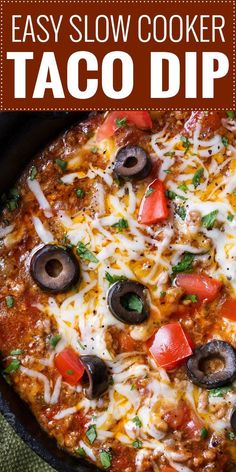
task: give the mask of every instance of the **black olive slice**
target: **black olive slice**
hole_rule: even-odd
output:
[[[57,293],[66,291],[74,285],[80,279],[80,268],[79,263],[73,253],[68,249],[64,247],[50,244],[47,244],[34,253],[31,260],[30,267],[31,276],[40,288],[45,291]]]
[[[195,349],[194,354],[187,360],[187,372],[188,376],[193,383],[204,388],[211,389],[224,386],[232,382],[236,376],[236,354],[232,345],[226,342],[219,340],[214,340]]]
[[[118,177],[139,180],[143,179],[148,176],[151,170],[152,166],[150,157],[142,147],[134,145],[128,145],[121,148],[117,153],[114,167],[114,171]]]
[[[126,324],[134,325],[142,323],[148,318],[150,309],[148,304],[147,297],[147,288],[143,285],[137,282],[128,280],[122,280],[124,281],[119,281],[113,284],[109,290],[107,299],[109,308],[115,318],[122,322]]]
[[[236,432],[236,409],[232,412],[230,420],[231,426],[235,434]]]
[[[92,399],[96,398],[103,394],[108,388],[109,382],[109,377],[107,367],[105,363],[102,359],[95,355],[85,355],[79,357],[84,366],[86,372],[82,379],[82,382],[85,386],[85,391],[87,398]]]

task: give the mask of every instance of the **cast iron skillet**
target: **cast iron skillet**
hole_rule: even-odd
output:
[[[0,114],[0,194],[10,188],[27,163],[35,154],[46,146],[53,139],[72,124],[82,120],[88,113],[75,112],[75,113],[54,112],[44,113],[22,113],[5,112]],[[9,423],[19,435],[38,455],[59,472],[100,472],[97,467],[81,459],[76,459],[58,448],[55,441],[42,431],[34,416],[26,405],[0,375],[0,411]]]

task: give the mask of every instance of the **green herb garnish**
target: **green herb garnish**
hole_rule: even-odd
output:
[[[209,397],[223,397],[224,395],[225,394],[235,389],[234,388],[233,386],[227,386],[225,387],[221,387],[214,389],[210,390],[209,393]]]
[[[186,252],[183,256],[180,262],[176,265],[172,267],[172,270],[173,274],[184,272],[188,272],[192,270],[193,267],[192,266],[194,258],[194,255],[190,253]]]
[[[24,351],[20,349],[15,349],[17,350],[13,350],[10,352],[10,356],[16,356],[20,355],[24,353]]]
[[[189,300],[193,303],[197,303],[198,299],[196,295],[192,294],[188,294],[190,295],[186,295],[184,298],[184,300]]]
[[[9,295],[5,297],[5,300],[7,308],[12,308],[14,305],[14,297],[11,295]]]
[[[164,152],[164,156],[168,156],[172,157],[175,156],[175,151],[169,151],[165,153]]]
[[[80,447],[76,449],[75,452],[77,454],[81,457],[85,457],[86,455],[85,451],[83,447]]]
[[[107,469],[111,467],[112,459],[112,455],[110,451],[108,452],[104,450],[103,449],[100,453],[100,460],[102,465],[104,469]]]
[[[235,118],[235,112],[233,111],[226,111],[226,113],[228,117],[228,118],[233,119]]]
[[[123,127],[127,127],[127,118],[125,117],[121,118],[117,118],[115,121],[115,122],[117,126],[122,128]]]
[[[68,164],[67,161],[65,161],[61,159],[57,158],[59,159],[56,159],[55,161],[57,165],[62,171],[66,170]]]
[[[141,314],[143,310],[143,301],[134,293],[129,294],[125,295],[122,301],[122,305],[129,311],[134,311]]]
[[[228,137],[224,136],[221,137],[222,144],[226,147],[228,146],[229,142],[229,141]]]
[[[202,217],[202,224],[205,228],[210,229],[212,229],[217,218],[217,216],[219,212],[218,210],[215,210]]]
[[[34,166],[33,165],[30,171],[30,179],[31,181],[35,179],[37,175],[38,172],[36,167]]]
[[[127,277],[121,275],[121,276],[113,274],[110,274],[110,273],[106,271],[105,273],[105,277],[106,279],[109,283],[111,285],[118,281],[128,280],[127,279]]]
[[[227,217],[227,220],[231,222],[233,221],[234,217],[235,216],[231,213],[229,213]]]
[[[94,424],[90,426],[89,427],[86,432],[86,435],[90,443],[93,444],[97,437],[96,425]]]
[[[185,220],[186,216],[186,210],[184,206],[178,206],[175,211],[178,216],[183,220]]]
[[[91,152],[94,154],[96,154],[98,150],[98,147],[95,146],[91,148]]]
[[[121,231],[122,233],[123,229],[127,229],[129,227],[128,222],[126,219],[122,218],[117,221],[119,222],[113,224],[112,227],[118,229],[120,233]]]
[[[142,423],[139,417],[136,415],[132,420],[132,421],[136,426],[140,428],[141,426],[142,428]]]
[[[182,185],[181,183],[178,187],[178,189],[182,190],[184,193],[187,193],[188,189],[188,187],[184,182]]]
[[[55,348],[61,339],[63,337],[59,334],[55,335],[51,337],[49,342],[51,346],[55,349]]]
[[[203,427],[200,432],[200,435],[201,439],[206,439],[208,435],[208,430],[204,427]]]
[[[231,441],[235,440],[235,436],[236,437],[234,432],[233,431],[229,431],[226,433],[226,437]]]
[[[154,191],[155,193],[155,189],[151,187],[146,191],[145,196],[146,198],[150,196]]]
[[[79,255],[81,259],[87,260],[91,262],[97,263],[99,262],[95,255],[87,248],[87,244],[86,246],[82,241],[80,241],[77,246],[76,251],[78,255]]]
[[[6,374],[10,374],[16,372],[19,368],[21,363],[20,362],[18,359],[13,359],[9,365],[4,369],[4,373]]]
[[[76,194],[78,198],[83,198],[85,195],[85,191],[83,189],[79,188],[78,187],[75,191]]]
[[[171,190],[167,190],[166,193],[167,198],[171,200],[175,200],[173,199],[178,198],[185,201],[187,200],[186,197],[181,196],[177,194],[173,191]]]
[[[137,439],[138,440],[135,440],[132,444],[133,447],[138,449],[142,448],[142,441],[141,441]]]
[[[161,291],[160,294],[161,299],[162,298],[166,295],[166,291]]]
[[[192,180],[192,184],[194,185],[194,188],[196,188],[200,185],[201,179],[204,173],[204,169],[203,168],[199,168],[195,173]]]
[[[180,138],[180,142],[181,141],[183,146],[185,149],[185,155],[188,151],[190,146],[190,142],[188,138],[184,136],[181,136]]]
[[[73,375],[74,373],[75,372],[71,369],[70,369],[65,372],[69,375]]]
[[[85,350],[85,346],[83,345],[79,339],[78,338],[77,342],[82,350]]]
[[[8,194],[8,198],[6,204],[7,207],[10,212],[11,210],[11,212],[18,208],[18,202],[20,198],[20,195],[17,189],[16,188],[12,188],[9,192]]]

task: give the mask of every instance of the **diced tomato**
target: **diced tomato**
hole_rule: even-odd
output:
[[[127,111],[116,111],[109,113],[105,120],[99,129],[97,135],[97,140],[99,141],[111,137],[119,127],[119,121],[122,127],[122,120],[124,120],[124,125],[134,124],[137,128],[144,129],[152,129],[152,121],[150,115],[148,111]]]
[[[197,296],[200,301],[206,300],[209,301],[213,301],[217,296],[222,286],[221,282],[206,275],[192,273],[190,274],[182,273],[177,275],[176,280],[176,285],[182,288],[186,294],[193,294]]]
[[[143,198],[141,204],[138,219],[141,224],[151,225],[163,220],[167,219],[169,215],[169,210],[167,204],[166,191],[164,183],[160,180],[156,179],[149,185]]]
[[[121,352],[128,352],[135,351],[137,348],[137,341],[134,340],[129,334],[124,331],[120,331],[119,336],[119,343]]]
[[[220,308],[220,313],[222,317],[229,319],[229,320],[236,321],[236,299],[234,298],[227,298],[223,303]]]
[[[150,353],[153,357],[159,366],[164,368],[167,370],[171,370],[177,367],[183,363],[192,353],[193,343],[189,335],[183,329],[179,322],[175,322],[162,326],[147,342],[147,346]]]
[[[84,367],[78,356],[72,348],[68,347],[55,356],[55,365],[57,369],[60,373],[65,381],[72,385],[76,385],[82,377],[84,373]]]
[[[194,132],[197,123],[201,123],[201,129],[202,133],[211,133],[215,131],[220,128],[222,119],[225,115],[225,113],[224,112],[216,111],[210,111],[206,113],[202,111],[198,111],[196,112],[192,112],[192,113],[189,119],[185,124],[185,127],[186,131],[190,132]]]
[[[202,423],[201,421],[189,405],[184,400],[180,400],[176,408],[166,412],[163,416],[164,420],[166,421],[170,428],[174,430],[179,429],[186,434],[191,438],[195,437],[199,437],[202,427]]]

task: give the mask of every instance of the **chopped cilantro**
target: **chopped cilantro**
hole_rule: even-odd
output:
[[[221,137],[222,144],[226,147],[228,146],[229,142],[229,141],[228,137],[224,136]]]
[[[184,136],[181,136],[180,138],[180,142],[181,141],[183,146],[185,149],[185,155],[188,151],[190,146],[190,142],[188,138]]]
[[[226,433],[226,437],[231,441],[235,440],[235,436],[236,437],[234,432],[233,431],[229,431]]]
[[[6,204],[7,207],[10,212],[11,212],[18,208],[18,202],[20,198],[20,195],[17,189],[15,188],[11,188],[8,194],[8,198]]]
[[[20,355],[24,353],[24,351],[20,349],[15,349],[17,350],[13,350],[10,352],[10,356],[16,356]]]
[[[138,449],[142,448],[142,440],[141,442],[138,438],[137,440],[133,441],[132,445],[133,447]]]
[[[30,171],[30,179],[31,181],[35,179],[37,175],[38,172],[36,167],[34,166],[33,165]]]
[[[13,373],[17,371],[19,368],[21,363],[20,362],[18,359],[13,359],[8,366],[4,369],[4,373],[7,374]]]
[[[81,259],[87,260],[91,262],[98,263],[98,259],[96,257],[87,247],[82,241],[80,241],[77,246],[76,250],[78,255],[79,255]]]
[[[83,198],[85,195],[85,191],[83,189],[79,188],[78,187],[75,191],[76,194],[78,198]]]
[[[86,432],[86,435],[90,443],[93,444],[97,437],[96,425],[94,424],[92,425],[90,425]]]
[[[231,222],[233,221],[234,217],[235,216],[231,213],[229,213],[227,217],[227,220]]]
[[[182,205],[179,206],[175,208],[177,209],[175,211],[178,216],[183,220],[185,220],[186,216],[186,210],[184,206]]]
[[[130,388],[131,391],[138,389],[137,388],[135,384],[132,384]]]
[[[155,193],[155,189],[151,187],[150,187],[145,194],[145,196],[146,198],[150,196],[154,191]]]
[[[109,383],[108,381],[109,385],[114,385],[114,380],[113,376],[110,376],[109,379]]]
[[[214,389],[210,390],[209,395],[209,397],[223,397],[224,395],[225,394],[235,389],[234,388],[231,384],[231,386],[221,387]]]
[[[9,296],[6,296],[5,300],[7,308],[12,308],[14,305],[14,297],[11,295],[7,295]]]
[[[73,375],[74,373],[75,372],[71,369],[70,369],[65,372],[69,375]]]
[[[187,187],[186,183],[182,183],[184,184],[180,184],[178,187],[178,189],[182,190],[184,193],[187,193],[188,189],[188,185]]]
[[[171,200],[175,200],[173,199],[178,198],[182,200],[186,200],[186,198],[177,194],[171,190],[167,190],[166,193],[167,198]]]
[[[85,347],[84,346],[78,338],[77,342],[82,350],[85,350]]]
[[[117,126],[122,128],[123,127],[127,127],[127,118],[125,117],[121,118],[117,118],[115,121],[115,122]]]
[[[140,428],[141,426],[142,428],[142,423],[139,417],[136,415],[132,420],[135,425]]]
[[[233,111],[226,111],[228,118],[233,119],[235,118],[235,112]]]
[[[161,291],[160,294],[161,299],[162,298],[166,295],[166,291]]]
[[[218,210],[215,210],[202,217],[202,224],[205,228],[210,229],[212,229],[217,218],[217,216],[219,212]]]
[[[134,311],[140,313],[142,313],[143,307],[143,302],[139,296],[134,293],[128,293],[123,297],[122,304],[128,311]]]
[[[187,295],[185,296],[184,300],[189,300],[193,303],[197,303],[198,299],[196,295],[192,294]]]
[[[105,277],[107,281],[108,281],[110,285],[116,283],[114,282],[126,280],[128,279],[126,277],[121,275],[121,276],[113,274],[110,274],[110,273],[106,271],[105,273]]]
[[[204,427],[203,427],[200,432],[200,435],[201,439],[206,439],[208,435],[208,430]]]
[[[59,334],[55,335],[51,337],[49,342],[51,346],[55,349],[55,348],[61,339],[63,337]]]
[[[80,447],[76,449],[75,452],[77,454],[81,457],[85,457],[86,455],[85,451],[83,447]]]
[[[194,185],[194,188],[196,188],[200,185],[201,179],[204,173],[204,169],[203,168],[199,168],[195,173],[192,180],[192,184]]]
[[[104,469],[107,469],[111,467],[112,459],[112,455],[110,451],[108,451],[102,450],[100,453],[100,460],[102,465]]]
[[[164,156],[168,156],[172,157],[175,156],[175,151],[169,151],[165,153],[164,152]]]
[[[128,222],[126,219],[122,218],[117,221],[119,222],[113,224],[112,227],[118,229],[120,233],[121,231],[122,233],[123,229],[127,229],[129,227]]]
[[[98,147],[95,146],[91,148],[91,152],[94,154],[96,154],[98,151]]]
[[[172,267],[172,270],[173,274],[179,273],[182,272],[188,272],[192,270],[192,266],[194,258],[194,255],[190,253],[186,252],[183,256],[180,262],[176,265]]]
[[[67,161],[65,161],[61,159],[57,158],[59,159],[56,159],[55,161],[57,165],[62,171],[66,170],[68,164]]]

